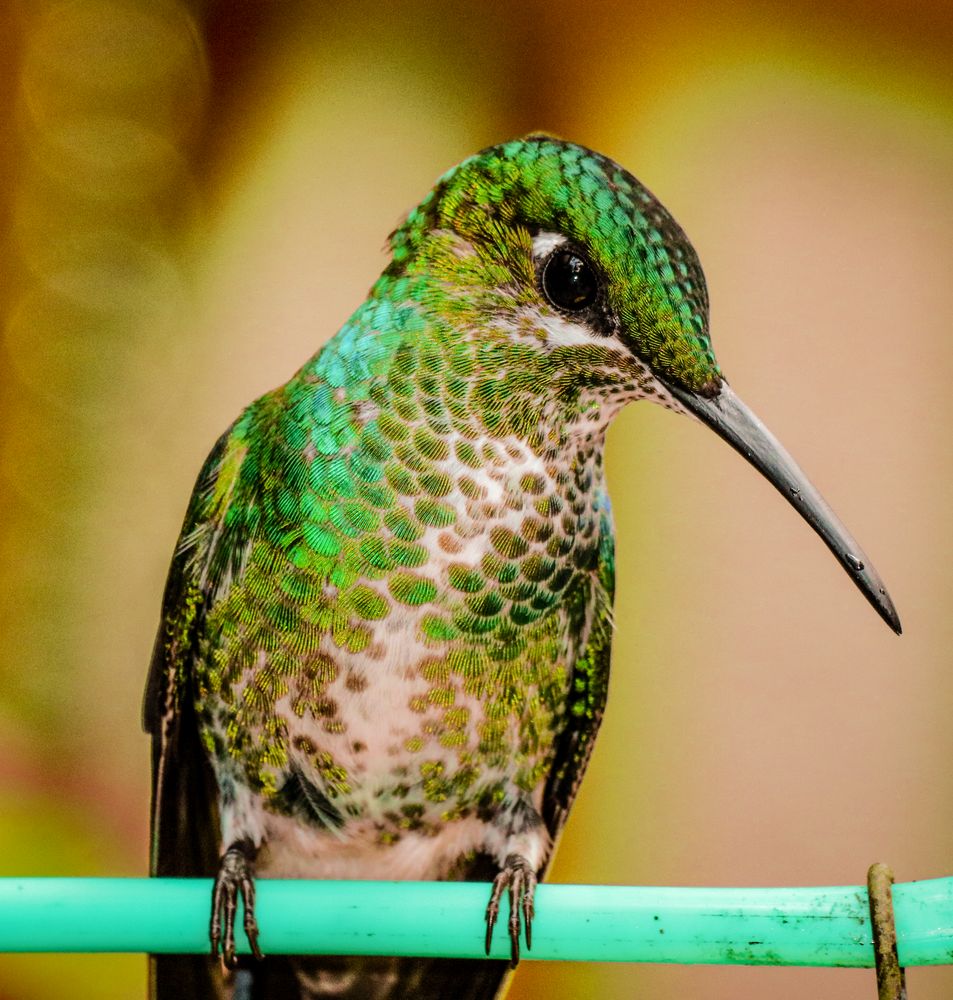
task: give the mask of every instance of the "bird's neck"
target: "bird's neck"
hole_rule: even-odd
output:
[[[295,382],[312,387],[307,394],[319,418],[329,403],[351,402],[355,417],[372,417],[399,437],[397,425],[420,426],[422,436],[519,442],[542,459],[577,461],[581,452],[601,451],[607,425],[625,400],[606,390],[607,380],[598,374],[605,359],[598,347],[547,348],[525,322],[521,328],[503,316],[479,326],[466,319],[455,322],[412,298],[398,303],[387,297],[370,297],[322,352],[305,365]]]

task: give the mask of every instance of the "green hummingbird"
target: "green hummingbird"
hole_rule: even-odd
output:
[[[766,476],[819,534],[882,618],[899,634],[898,614],[872,565],[793,460],[730,388],[711,350],[706,282],[690,240],[659,201],[624,168],[586,147],[535,134],[480,151],[446,173],[389,239],[389,263],[351,319],[288,383],[254,401],[216,443],[199,476],[171,566],[145,700],[145,724],[153,745],[152,875],[214,876],[209,956],[154,957],[150,981],[157,997],[492,997],[531,940],[535,896],[586,769],[606,702],[613,623],[614,537],[603,466],[604,435],[614,415],[631,400],[648,399],[707,424]],[[488,941],[506,895],[512,962],[347,958],[260,958],[254,900],[255,877],[487,880],[488,906],[473,926]],[[234,922],[239,899],[253,959],[236,958]]]

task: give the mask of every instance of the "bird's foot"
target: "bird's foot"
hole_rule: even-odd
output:
[[[263,956],[258,944],[258,928],[254,910],[255,899],[254,868],[255,849],[249,840],[232,843],[222,856],[213,889],[210,935],[211,953],[213,957],[219,954],[220,945],[222,960],[226,967],[233,968],[237,965],[234,926],[239,895],[243,904],[245,933],[254,956],[260,960]]]
[[[509,889],[510,912],[508,928],[511,946],[510,968],[515,968],[520,958],[521,913],[524,927],[527,951],[532,947],[532,921],[534,914],[534,896],[537,883],[536,872],[525,858],[518,854],[511,854],[506,859],[503,867],[494,880],[490,900],[485,913],[486,926],[485,953],[490,954],[492,933],[499,913],[500,900],[505,889]]]

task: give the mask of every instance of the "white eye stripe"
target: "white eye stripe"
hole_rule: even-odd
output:
[[[550,255],[555,250],[569,245],[569,240],[561,234],[547,231],[541,231],[534,236],[532,242],[532,251],[534,260],[538,263]]]
[[[550,311],[542,312],[536,308],[524,310],[523,315],[528,316],[536,329],[545,333],[547,344],[554,347],[559,346],[565,347],[587,345],[611,346],[604,335],[594,330],[586,323],[575,320],[569,320]]]

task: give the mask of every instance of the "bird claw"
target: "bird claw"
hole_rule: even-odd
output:
[[[494,879],[490,900],[485,913],[486,927],[485,947],[487,956],[490,952],[492,935],[499,912],[500,900],[505,889],[509,889],[510,912],[508,926],[511,948],[510,968],[515,968],[520,960],[520,943],[521,921],[525,930],[526,948],[531,951],[532,941],[532,920],[534,916],[534,896],[537,883],[536,872],[522,855],[512,854],[506,858],[503,868]]]
[[[235,949],[235,921],[238,897],[242,899],[244,914],[244,930],[255,959],[264,958],[258,944],[258,927],[254,912],[255,894],[253,863],[255,850],[249,841],[240,841],[230,846],[222,857],[213,888],[212,909],[209,935],[212,957],[218,956],[220,949],[223,963],[228,968],[235,968],[238,960]]]

